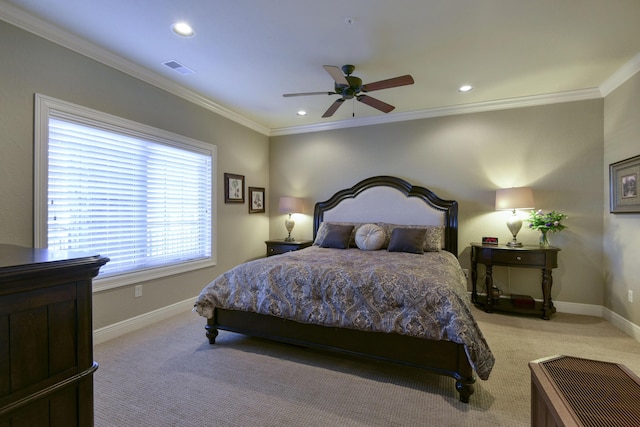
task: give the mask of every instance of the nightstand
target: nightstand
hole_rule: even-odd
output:
[[[551,290],[553,282],[552,269],[557,267],[557,255],[560,249],[555,247],[545,247],[535,246],[509,247],[505,245],[485,245],[478,243],[471,243],[471,252],[472,294],[472,302],[477,306],[483,308],[487,312],[500,311],[540,315],[544,320],[549,320],[551,315],[556,312],[551,296]],[[494,265],[511,267],[530,268],[537,268],[542,270],[542,280],[541,284],[543,297],[543,302],[535,302],[532,298],[525,296],[519,299],[513,298],[493,298],[493,286],[492,269]],[[486,296],[478,295],[476,286],[477,278],[477,263],[486,265],[485,284]]]
[[[278,239],[274,240],[269,240],[265,242],[267,246],[267,251],[265,255],[270,256],[298,250],[311,246],[313,242],[312,240],[294,241],[284,241],[284,239]]]

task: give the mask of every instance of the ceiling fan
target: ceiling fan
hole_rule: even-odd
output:
[[[312,95],[341,95],[341,98],[336,100],[327,110],[322,117],[324,118],[331,117],[344,102],[346,100],[356,98],[358,101],[377,109],[385,113],[392,111],[395,107],[370,96],[363,94],[372,91],[413,84],[414,81],[411,75],[405,75],[366,84],[362,84],[362,80],[352,74],[355,69],[355,65],[345,65],[340,68],[336,66],[324,65],[323,67],[333,79],[335,83],[333,92],[313,92],[284,94],[283,97],[303,96]]]

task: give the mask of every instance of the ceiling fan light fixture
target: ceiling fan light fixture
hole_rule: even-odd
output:
[[[187,23],[183,21],[181,21],[173,24],[171,28],[174,33],[182,37],[193,37],[195,34],[195,32],[191,26]]]
[[[362,93],[414,84],[414,81],[410,74],[405,75],[378,81],[366,84],[362,84],[362,80],[358,77],[352,75],[355,66],[347,64],[340,67],[329,65],[323,65],[324,70],[334,79],[334,92],[317,92],[295,93],[283,94],[283,97],[287,97],[313,95],[340,95],[341,97],[334,101],[321,117],[326,118],[331,117],[344,102],[346,100],[354,99],[385,113],[392,111],[396,107]]]

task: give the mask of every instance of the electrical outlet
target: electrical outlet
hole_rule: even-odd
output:
[[[136,285],[134,288],[134,297],[137,298],[142,296],[142,285]]]
[[[630,290],[629,288],[628,293],[628,301],[631,303],[633,303],[633,290]]]

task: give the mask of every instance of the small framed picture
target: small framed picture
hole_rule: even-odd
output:
[[[233,174],[229,173],[224,173],[225,203],[238,203],[242,204],[245,202],[244,187],[245,177],[242,175]]]
[[[249,201],[249,213],[265,213],[265,188],[257,187],[248,187]]]
[[[610,213],[640,213],[640,196],[638,188],[638,180],[640,173],[640,156],[636,156],[610,165]]]

